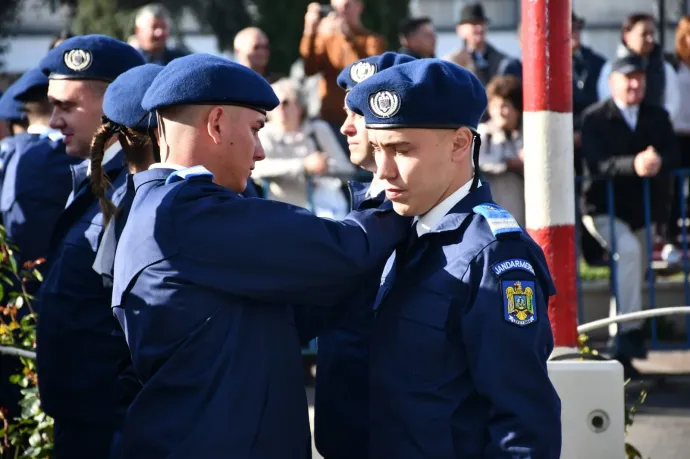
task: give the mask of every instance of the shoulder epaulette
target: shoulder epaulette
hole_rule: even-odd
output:
[[[523,233],[523,230],[512,215],[506,210],[495,204],[482,204],[474,207],[473,211],[478,214],[483,216],[486,220],[494,236],[498,238],[500,235],[515,234]]]
[[[202,166],[194,166],[189,168],[184,169],[173,172],[166,180],[166,184],[169,184],[185,180],[200,180],[209,182],[213,182],[214,174]]]

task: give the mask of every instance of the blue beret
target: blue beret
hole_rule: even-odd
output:
[[[104,115],[113,122],[131,128],[136,128],[138,123],[148,112],[140,106],[145,93],[157,75],[163,70],[164,66],[153,64],[147,64],[135,67],[125,72],[115,79],[108,87],[104,95],[103,108]],[[149,120],[144,120],[140,126],[145,130],[148,126],[157,127],[156,117],[152,116]]]
[[[341,72],[337,78],[337,84],[343,89],[347,91],[351,90],[355,85],[375,74],[390,67],[415,60],[415,58],[409,55],[392,52],[386,52],[380,55],[365,58],[357,61],[349,65]]]
[[[11,85],[0,97],[0,120],[22,120],[26,118],[25,114],[22,110],[23,104],[15,99],[14,94],[14,85]]]
[[[204,105],[209,104],[246,106],[263,112],[269,111],[278,106],[279,101],[273,90],[264,78],[253,70],[224,58],[203,53],[198,53],[175,59],[168,64],[154,80],[144,97],[142,107],[149,112],[166,106],[185,105]]]
[[[52,79],[70,79],[112,81],[122,73],[136,66],[143,65],[145,61],[142,55],[135,49],[126,43],[107,36],[94,34],[73,37],[64,41],[54,48],[40,61],[39,66],[45,75]]]
[[[25,102],[34,97],[31,97],[39,91],[43,97],[46,97],[49,80],[38,67],[24,73],[13,85],[14,98],[18,101]]]
[[[353,111],[364,116],[367,128],[416,128],[453,129],[464,126],[476,129],[487,106],[487,97],[485,89],[479,80],[469,71],[453,63],[439,59],[418,59],[404,64],[393,66],[370,77],[353,88],[346,98],[347,106]]]

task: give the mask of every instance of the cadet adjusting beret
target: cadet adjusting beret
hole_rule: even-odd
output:
[[[14,99],[20,102],[26,102],[38,100],[46,98],[49,80],[38,67],[25,72],[13,85]]]
[[[404,64],[393,66],[374,75],[355,86],[346,97],[347,106],[353,111],[364,116],[366,127],[374,129],[401,128],[455,129],[464,126],[476,129],[487,106],[487,98],[485,89],[479,80],[470,72],[454,63],[438,59],[418,59]]]
[[[279,101],[272,88],[261,75],[244,66],[224,58],[203,53],[197,53],[175,59],[168,64],[154,80],[144,97],[142,107],[149,112],[166,106],[187,105],[205,105],[209,104],[245,106],[262,112],[269,111],[278,106]]]
[[[131,128],[139,128],[144,131],[149,127],[157,127],[157,120],[155,116],[142,120],[148,112],[140,106],[145,93],[157,75],[163,70],[164,66],[153,64],[147,64],[135,67],[123,73],[109,85],[104,95],[103,108],[104,115],[113,122]]]
[[[122,73],[136,66],[143,65],[145,61],[141,54],[128,44],[107,36],[94,34],[73,37],[64,41],[50,51],[40,62],[39,66],[45,75],[52,79],[67,79],[98,80],[111,82]]]
[[[342,88],[347,91],[351,90],[355,85],[375,74],[390,67],[412,61],[415,58],[408,55],[391,52],[386,52],[380,55],[365,58],[357,61],[349,65],[341,72],[337,78],[337,84]]]
[[[0,97],[0,120],[22,120],[26,118],[26,116],[22,109],[23,104],[15,99],[14,95],[13,86],[10,86]]]

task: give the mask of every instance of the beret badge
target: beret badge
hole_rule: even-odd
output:
[[[401,106],[401,101],[399,96],[395,91],[389,90],[383,90],[370,95],[369,98],[369,106],[374,115],[375,115],[379,118],[389,118],[397,114]]]
[[[90,52],[85,50],[79,49],[74,49],[69,51],[64,54],[64,62],[67,67],[71,70],[77,72],[83,71],[87,69],[91,65],[92,61],[92,56]]]
[[[354,64],[350,69],[350,77],[354,82],[358,83],[372,76],[377,72],[377,68],[375,64],[368,62],[365,61]]]

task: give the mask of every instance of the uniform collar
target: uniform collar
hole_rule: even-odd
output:
[[[472,192],[465,192],[463,197],[460,200],[450,199],[453,195],[446,199],[450,202],[453,202],[453,206],[443,215],[437,220],[435,224],[428,229],[424,229],[420,232],[420,223],[424,217],[428,216],[430,212],[423,217],[419,218],[417,225],[418,236],[428,233],[438,233],[448,231],[452,231],[458,229],[465,219],[472,214],[474,207],[481,204],[492,203],[493,201],[489,185],[487,182],[480,182],[480,186]],[[433,208],[436,209],[445,201]],[[456,193],[460,194],[458,189]],[[429,223],[428,219],[425,223]]]
[[[367,199],[379,196],[383,192],[385,191],[385,182],[374,177],[367,190],[366,195]]]
[[[470,191],[472,180],[469,181],[422,216],[417,219],[416,229],[419,236],[421,236],[429,232],[437,226],[448,213],[452,209],[468,195]],[[478,186],[481,187],[481,181]]]
[[[165,181],[168,177],[171,174],[178,169],[173,165],[162,163],[155,163],[150,166],[148,170],[137,173],[133,175],[133,181],[134,189],[137,190],[141,186],[152,181]]]
[[[187,169],[187,167],[171,163],[153,163],[149,168],[149,170],[154,169],[171,169],[177,171]]]
[[[64,137],[60,131],[49,128],[51,127],[40,125],[33,124],[28,126],[27,133],[41,136],[42,137],[47,137],[54,141],[60,139]]]

